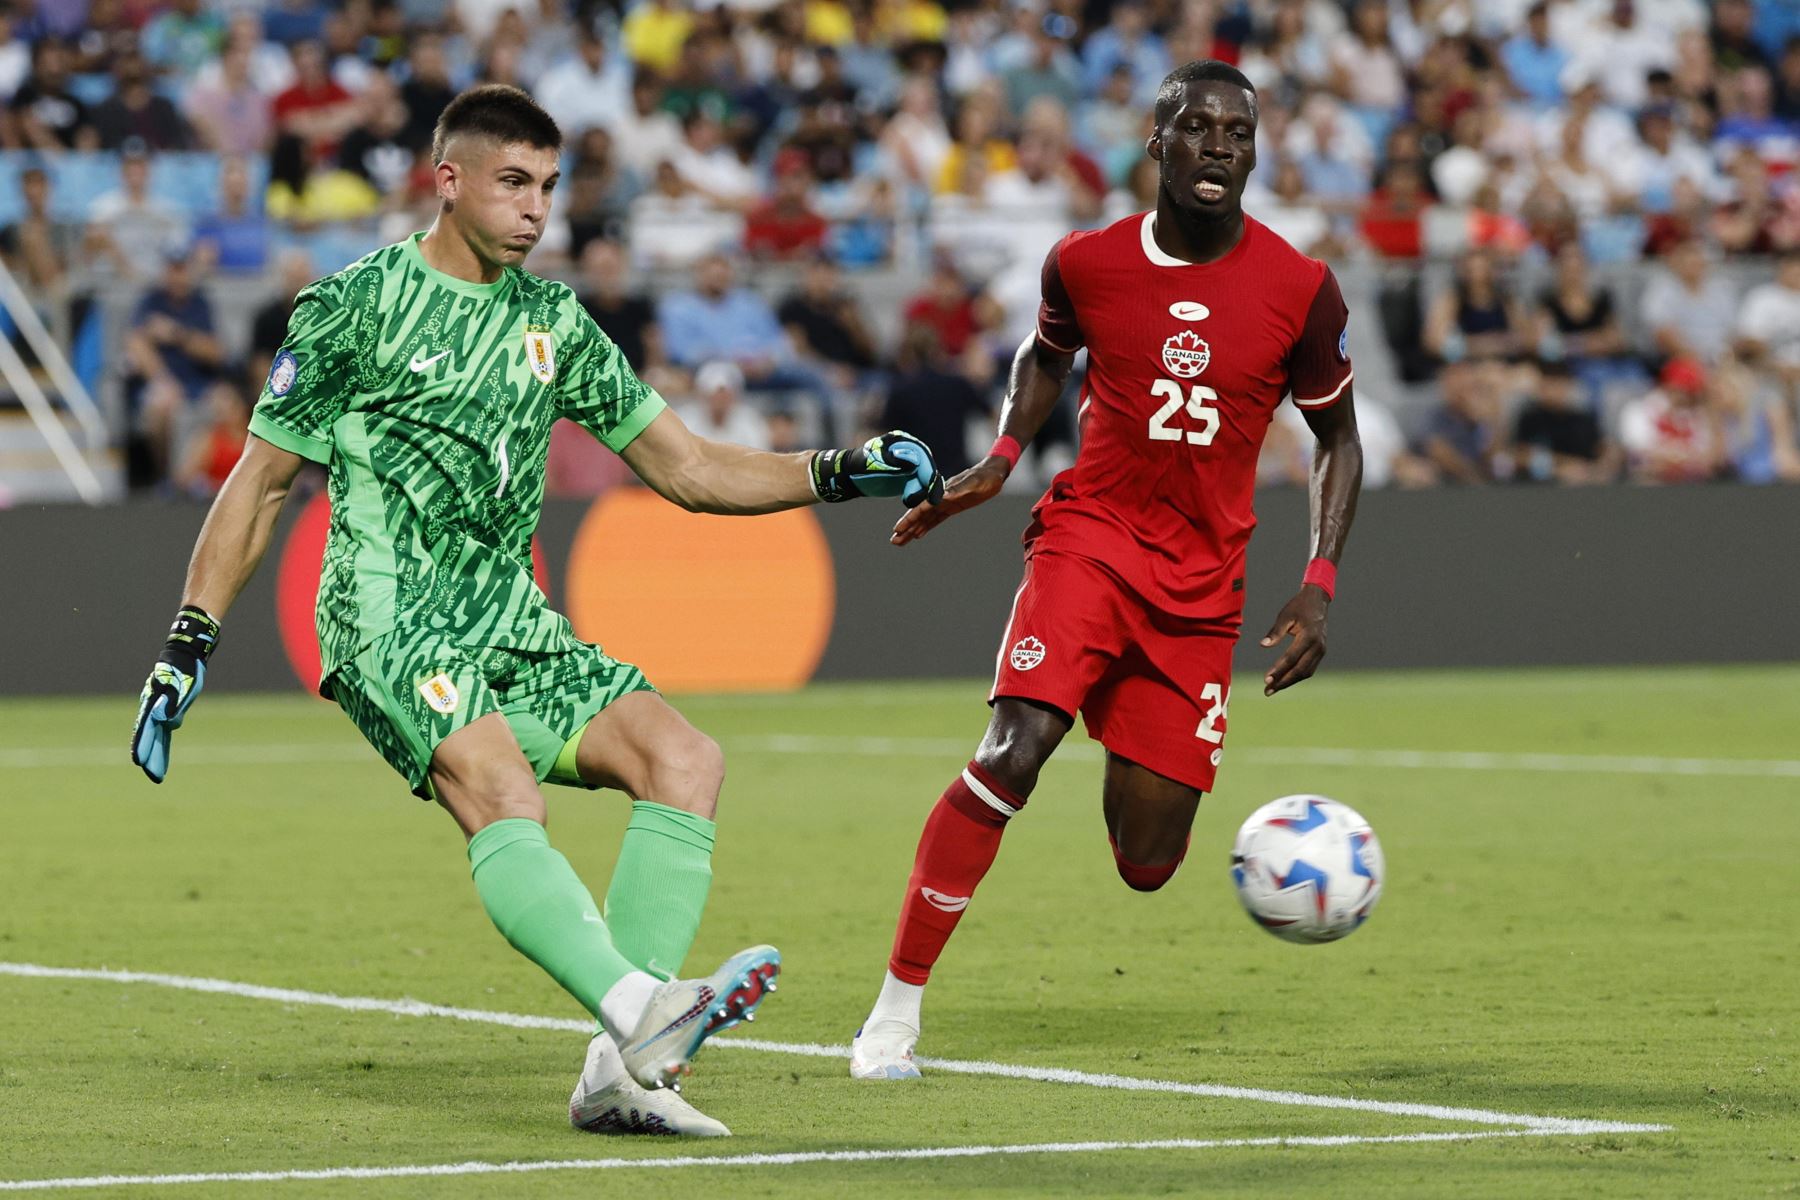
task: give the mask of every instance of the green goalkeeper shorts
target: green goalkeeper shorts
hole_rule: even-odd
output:
[[[395,631],[376,639],[329,677],[327,690],[386,761],[405,778],[416,796],[432,800],[428,766],[438,744],[457,730],[492,712],[503,715],[539,780],[587,787],[565,762],[561,770],[556,764],[564,747],[597,713],[622,696],[652,688],[638,667],[612,658],[586,642],[566,650],[536,653],[497,648],[468,648],[435,634]]]

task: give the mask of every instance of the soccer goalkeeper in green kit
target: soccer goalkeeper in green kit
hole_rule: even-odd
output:
[[[750,1017],[780,972],[774,947],[749,947],[703,978],[677,978],[705,907],[723,761],[718,747],[667,704],[637,669],[578,639],[533,583],[529,544],[540,514],[551,425],[564,416],[592,431],[661,496],[691,511],[748,515],[866,495],[900,497],[909,505],[942,497],[942,484],[926,445],[903,433],[884,434],[855,449],[796,454],[765,453],[696,437],[635,374],[567,288],[520,269],[542,232],[556,181],[561,137],[552,119],[521,90],[492,84],[465,92],[443,110],[432,145],[441,210],[431,230],[380,250],[303,290],[253,416],[246,452],[211,509],[191,558],[180,613],[142,694],[130,755],[158,783],[170,768],[170,738],[199,694],[224,615],[262,558],[289,485],[306,459],[327,466],[332,516],[317,609],[325,697],[335,700],[416,794],[444,806],[465,832],[474,884],[494,925],[600,1022],[569,1109],[572,1123],[589,1130],[726,1135],[672,1088],[706,1037]],[[627,792],[634,806],[603,908],[547,838],[540,780]]]

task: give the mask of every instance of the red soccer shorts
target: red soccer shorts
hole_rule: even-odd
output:
[[[1030,555],[998,656],[996,678],[989,698],[1014,697],[1036,701],[1084,718],[1088,733],[1109,750],[1165,777],[1210,792],[1222,756],[1237,623],[1176,618],[1151,609],[1103,567],[1087,559],[1052,553]]]

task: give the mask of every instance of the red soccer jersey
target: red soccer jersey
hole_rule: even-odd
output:
[[[1353,377],[1346,344],[1347,310],[1332,272],[1247,215],[1240,243],[1215,263],[1191,264],[1172,258],[1155,245],[1153,212],[1131,216],[1102,230],[1069,234],[1046,257],[1037,337],[1052,348],[1071,352],[1085,344],[1090,358],[1080,406],[1082,444],[1074,466],[1057,476],[1036,509],[1026,540],[1029,553],[1060,551],[1103,563],[1154,609],[1188,619],[1236,621],[1241,617],[1244,552],[1254,525],[1253,492],[1259,450],[1276,407],[1290,391],[1301,408],[1328,407],[1341,397]]]

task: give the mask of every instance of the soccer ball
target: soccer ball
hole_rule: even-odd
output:
[[[1238,833],[1232,852],[1232,876],[1240,901],[1251,918],[1274,935],[1285,940],[1307,944],[1333,941],[1348,935],[1365,921],[1380,896],[1385,871],[1381,849],[1367,821],[1346,805],[1318,795],[1292,795],[1269,802],[1250,815]]]

